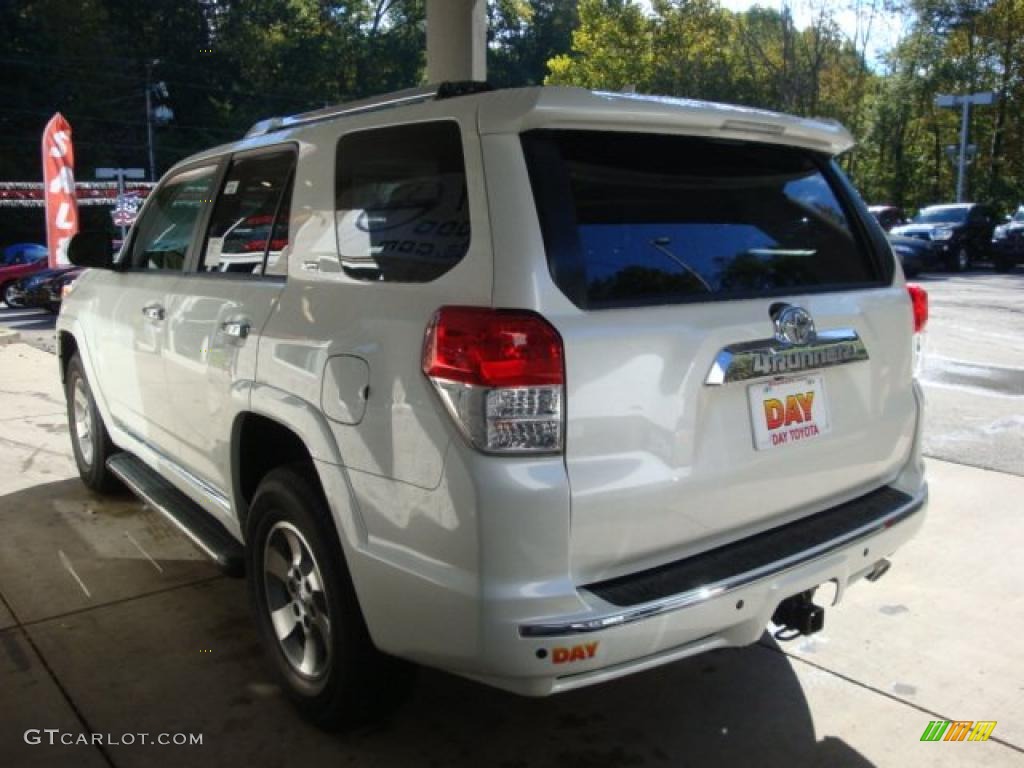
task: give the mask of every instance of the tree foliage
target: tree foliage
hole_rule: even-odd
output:
[[[944,149],[958,142],[960,112],[935,107],[936,94],[993,90],[1001,97],[996,106],[977,110],[971,120],[971,143],[977,145],[977,157],[970,171],[968,196],[1009,209],[1024,200],[1024,126],[1019,116],[1024,102],[1024,0],[849,0],[848,5],[818,2],[810,23],[798,28],[788,4],[731,12],[712,0],[651,0],[650,9],[629,0],[579,0],[579,27],[573,32],[571,49],[550,59],[547,83],[617,90],[633,86],[640,91],[732,102],[840,121],[852,131],[859,145],[841,159],[867,200],[913,207],[953,198],[956,172]],[[869,60],[872,24],[882,12],[899,12],[907,20],[905,36],[881,58]],[[837,14],[846,7],[858,13],[858,28],[841,30]]]
[[[771,2],[737,14],[707,0],[489,0],[489,77],[495,85],[562,84],[614,90],[633,87],[640,91],[737,103],[839,120],[851,129],[859,145],[842,160],[867,199],[912,207],[953,197],[955,173],[944,148],[958,141],[959,113],[933,105],[936,94],[993,90],[1001,96],[997,105],[974,110],[970,141],[978,147],[969,182],[969,196],[1008,208],[1024,196],[1024,0],[795,0],[815,5],[809,22],[798,24],[787,2]],[[156,129],[157,165],[161,171],[191,152],[239,137],[255,120],[418,84],[425,76],[425,0],[63,0],[24,0],[0,5],[5,47],[0,56],[6,76],[0,86],[0,179],[34,179],[39,177],[39,135],[53,111],[63,111],[74,127],[80,178],[88,179],[96,165],[146,165],[145,83],[165,82],[168,95],[157,100],[174,110],[174,120]],[[871,52],[872,21],[884,10],[903,14],[904,37],[882,56]],[[861,21],[854,31],[839,24],[839,13],[852,7]]]

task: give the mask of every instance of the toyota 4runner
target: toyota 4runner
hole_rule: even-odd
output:
[[[811,600],[821,584],[837,603],[850,583],[881,576],[891,554],[921,526],[926,493],[920,445],[922,394],[914,376],[917,341],[927,319],[927,296],[905,282],[882,232],[832,158],[853,143],[840,125],[719,104],[562,88],[492,91],[476,84],[448,84],[259,123],[242,140],[189,158],[170,170],[149,198],[116,258],[105,235],[82,233],[69,246],[71,261],[89,267],[66,298],[57,325],[75,458],[86,485],[100,491],[122,482],[173,521],[223,567],[246,575],[259,633],[284,686],[308,717],[325,726],[368,716],[401,691],[412,661],[523,694],[544,695],[604,681],[716,648],[753,643],[770,623],[800,634],[821,628],[824,608]]]

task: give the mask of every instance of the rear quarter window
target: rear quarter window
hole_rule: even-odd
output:
[[[522,138],[551,271],[556,282],[578,306],[589,308],[702,301],[880,285],[883,276],[851,209],[835,191],[826,159],[792,148],[689,137],[611,132],[546,130],[527,132]]]
[[[345,274],[358,280],[381,282],[428,282],[442,275],[463,259],[468,249],[471,235],[461,131],[454,121],[420,123],[359,131],[342,136],[337,148],[335,221],[340,259]]]

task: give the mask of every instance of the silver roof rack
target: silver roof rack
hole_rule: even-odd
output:
[[[407,89],[289,116],[275,117],[256,122],[245,135],[246,139],[301,125],[346,116],[375,111],[428,101],[435,98],[446,98],[491,90],[487,83],[468,82],[449,82]]]

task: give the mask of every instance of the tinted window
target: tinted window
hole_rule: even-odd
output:
[[[178,174],[162,185],[136,225],[130,257],[130,266],[135,269],[183,271],[196,227],[205,205],[209,202],[216,174],[216,166],[207,166]]]
[[[914,219],[914,223],[962,223],[966,221],[969,209],[962,207],[949,208],[943,207],[938,208],[927,208],[922,210]]]
[[[339,140],[336,171],[336,230],[342,267],[349,277],[372,281],[424,282],[437,278],[461,260],[469,247],[470,227],[461,137],[457,123],[433,122],[350,133]]]
[[[290,189],[295,157],[293,150],[286,150],[234,158],[214,208],[202,257],[198,266],[200,272],[263,274],[265,262],[268,274],[286,274],[286,258],[282,257],[288,244],[287,222],[290,209]]]
[[[547,250],[556,282],[580,306],[594,307],[726,298],[872,283],[878,279],[872,260],[853,233],[846,215],[816,158],[794,149],[681,137],[585,131],[537,131],[523,136]]]

